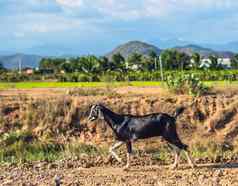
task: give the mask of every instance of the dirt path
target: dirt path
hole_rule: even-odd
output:
[[[0,90],[0,96],[5,97],[20,96],[39,97],[46,96],[50,97],[55,96],[61,96],[65,94],[70,90],[93,89],[100,89],[104,90],[106,88],[102,87],[96,88],[92,88],[88,87],[88,88],[44,88],[21,89],[12,89]],[[113,91],[119,94],[123,94],[121,95],[128,94],[134,94],[139,95],[137,94],[146,95],[157,95],[163,93],[161,92],[166,92],[159,87],[134,87],[126,86],[124,87],[118,87],[112,88]]]
[[[227,185],[238,186],[238,164],[214,165],[200,165],[195,169],[191,169],[185,165],[181,165],[178,170],[171,170],[166,166],[160,166],[132,167],[129,171],[125,171],[121,168],[110,167],[76,168],[62,168],[52,164],[39,164],[32,167],[26,167],[22,168],[18,167],[2,168],[0,175],[0,185],[6,186],[25,185],[54,185],[55,177],[61,178],[62,185],[104,185],[131,185],[135,186],[142,185],[177,186],[198,186],[202,185],[211,186]]]

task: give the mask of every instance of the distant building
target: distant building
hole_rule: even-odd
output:
[[[34,73],[34,69],[27,67],[23,69],[23,72],[28,75],[32,75]]]
[[[209,58],[203,58],[202,60],[201,58],[201,63],[199,67],[200,68],[209,68],[212,62],[211,61]]]
[[[224,68],[228,69],[231,68],[231,59],[229,58],[218,58],[218,64],[221,64]]]
[[[220,64],[223,68],[228,69],[232,68],[231,67],[231,59],[229,58],[218,58],[218,64]],[[209,58],[203,58],[201,61],[200,68],[209,68],[212,62],[211,61]]]

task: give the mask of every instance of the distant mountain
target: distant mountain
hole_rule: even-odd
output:
[[[105,43],[97,42],[98,41],[90,42],[80,42],[79,40],[79,42],[75,44],[75,43],[72,44],[68,43],[64,45],[62,44],[48,44],[38,45],[22,50],[22,53],[29,54],[35,54],[41,56],[55,56],[59,57],[64,56],[71,56],[76,57],[74,56],[91,55],[95,55],[99,56],[104,54],[108,51],[108,47],[111,45],[107,46]],[[97,47],[99,46],[94,43],[100,43],[100,47]]]
[[[176,38],[163,39],[153,38],[154,39],[149,41],[149,42],[156,46],[159,46],[159,48],[164,49],[173,48],[175,46],[183,46],[193,44],[193,42],[187,41],[182,39]]]
[[[209,48],[205,48],[197,45],[186,45],[184,46],[180,46],[172,48],[180,52],[183,52],[191,56],[194,52],[198,53],[203,57],[207,57],[211,55],[213,55],[224,58],[231,58],[234,54],[234,53],[227,51],[216,51]]]
[[[211,48],[213,48],[215,50],[220,50],[231,51],[235,53],[238,53],[238,41],[233,41],[235,42],[231,42],[222,44],[205,44],[204,46]]]
[[[44,44],[46,45],[41,45],[32,47],[24,50],[23,52],[26,53],[31,53],[36,54],[42,56],[61,56],[65,54],[66,53],[72,52],[72,48],[67,47],[59,45],[50,45]]]
[[[138,53],[140,54],[147,55],[152,51],[153,51],[159,55],[161,53],[161,49],[157,48],[157,47],[147,43],[139,41],[132,41],[128,42],[119,46],[116,48],[111,52],[105,55],[110,59],[111,59],[114,54],[120,53],[124,58],[129,58],[127,57],[134,53]]]
[[[33,68],[38,67],[39,63],[42,58],[43,57],[35,55],[17,54],[13,54],[15,55],[4,56],[0,56],[0,60],[3,64],[5,68],[12,69],[17,69],[19,66],[19,62],[21,62],[22,66],[22,68],[29,67]]]
[[[10,55],[14,54],[14,52],[8,51],[4,51],[0,50],[0,57],[3,56]]]

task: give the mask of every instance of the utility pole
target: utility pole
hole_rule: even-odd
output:
[[[159,56],[160,68],[161,80],[164,81],[163,70],[162,62],[161,55]]]
[[[155,72],[157,69],[157,57],[155,57],[154,60]]]
[[[22,71],[22,62],[20,58],[19,60],[19,71],[20,75]]]

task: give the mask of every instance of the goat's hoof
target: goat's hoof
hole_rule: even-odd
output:
[[[119,159],[115,159],[120,163],[122,163],[122,159],[121,158],[117,158]]]
[[[110,155],[105,159],[105,163],[111,163],[113,159]]]
[[[170,167],[171,170],[175,170],[178,166],[177,164],[174,164],[171,166]]]
[[[124,166],[123,169],[123,171],[128,171],[129,170],[129,166]]]
[[[196,164],[192,164],[190,165],[192,169],[193,169],[197,168],[197,165]]]

